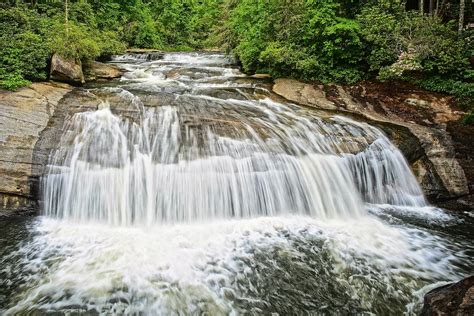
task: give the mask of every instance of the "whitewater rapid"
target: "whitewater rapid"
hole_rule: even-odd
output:
[[[423,194],[402,154],[377,128],[339,116],[322,117],[294,106],[272,100],[269,90],[266,96],[255,95],[255,88],[245,91],[248,85],[236,85],[231,79],[241,74],[231,68],[213,65],[223,61],[211,56],[206,59],[201,57],[165,55],[164,61],[147,62],[149,69],[141,65],[125,75],[124,86],[101,89],[128,105],[119,111],[106,97],[96,111],[77,112],[67,121],[61,140],[49,166],[49,172],[44,181],[45,215],[83,222],[97,221],[120,225],[172,223],[296,214],[322,219],[351,219],[365,214],[364,203],[389,204],[403,206],[427,206]],[[152,107],[144,105],[135,89],[149,97],[162,95],[146,90],[150,86],[170,92],[174,100],[167,105]],[[199,76],[197,88],[188,72]],[[212,96],[218,90],[226,91],[225,97]]]
[[[442,229],[459,226],[463,220],[428,205],[403,155],[378,128],[342,116],[309,110],[287,102],[273,95],[264,80],[247,77],[236,68],[232,59],[222,54],[200,53],[171,53],[156,61],[132,54],[116,57],[114,63],[127,70],[121,80],[87,88],[98,101],[95,109],[86,108],[68,117],[56,150],[52,153],[43,183],[43,215],[25,224],[28,235],[12,252],[1,258],[0,282],[9,292],[7,299],[0,296],[0,312],[9,315],[33,312],[86,312],[112,314],[178,315],[206,313],[210,315],[336,313],[417,314],[423,294],[432,288],[471,273],[472,242],[449,236]]]

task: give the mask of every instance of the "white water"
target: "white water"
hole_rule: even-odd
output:
[[[300,113],[287,106],[266,98],[253,100],[221,99],[198,94],[184,94],[188,103],[182,106],[143,107],[138,98],[119,88],[118,93],[132,100],[135,120],[126,119],[104,104],[96,111],[75,114],[69,121],[50,167],[50,172],[45,181],[45,213],[51,216],[86,222],[102,221],[115,225],[122,225],[204,221],[213,219],[242,218],[288,214],[305,215],[320,219],[347,219],[364,215],[364,202],[410,206],[426,206],[424,197],[403,156],[378,129],[338,116],[323,119],[307,113]],[[183,94],[177,94],[176,99],[178,104]],[[159,78],[165,81],[163,73]]]
[[[250,220],[222,221],[197,225],[177,225],[148,228],[121,228],[90,224],[82,225],[43,219],[38,228],[41,237],[19,252],[24,261],[15,267],[27,275],[29,285],[32,289],[20,295],[16,305],[9,310],[9,314],[30,310],[67,310],[72,308],[93,309],[103,312],[161,314],[208,312],[213,315],[236,314],[251,310],[257,313],[259,304],[287,304],[266,299],[256,294],[268,290],[264,283],[268,277],[263,271],[285,271],[285,257],[297,267],[292,269],[295,274],[271,281],[278,290],[278,286],[294,288],[292,295],[314,295],[315,302],[328,300],[317,295],[326,282],[342,292],[325,293],[339,298],[341,306],[361,306],[366,310],[385,310],[386,298],[405,300],[410,299],[410,289],[419,287],[434,276],[443,279],[455,278],[456,274],[450,264],[454,259],[443,240],[417,230],[391,228],[372,218],[344,221],[317,221],[307,217],[269,217]],[[321,260],[318,274],[309,266],[312,260]],[[307,293],[300,285],[307,278],[313,292]],[[296,247],[294,242],[302,242],[304,247]],[[235,297],[240,297],[244,303],[238,303]]]
[[[428,206],[403,156],[377,128],[342,117],[313,112],[272,99],[265,86],[255,81],[240,81],[244,76],[230,67],[231,62],[223,55],[171,54],[158,61],[124,63],[134,57],[121,58],[121,65],[129,70],[118,87],[94,89],[89,91],[103,99],[97,110],[75,113],[68,121],[44,182],[44,216],[32,226],[33,238],[9,258],[0,272],[23,284],[3,312],[7,314],[54,311],[94,311],[102,313],[161,315],[206,313],[216,315],[255,313],[300,314],[304,312],[397,314],[419,311],[421,297],[432,285],[456,279],[467,272],[460,267],[470,261],[464,244],[454,244],[427,231],[407,225],[389,225],[372,214],[392,216],[397,214],[449,225],[454,220],[442,211]],[[160,100],[160,106],[149,106],[150,98]]]

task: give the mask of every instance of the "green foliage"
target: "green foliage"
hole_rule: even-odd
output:
[[[141,1],[134,1],[133,5],[129,5],[125,7],[127,13],[124,18],[124,24],[123,28],[120,28],[118,32],[123,40],[131,47],[139,47],[156,48],[160,46],[161,39],[158,34],[153,16],[152,16],[150,8]]]
[[[0,47],[2,47],[0,58],[0,85],[5,88],[12,89],[28,84],[28,79],[33,80],[46,79],[46,74],[45,70],[49,54],[49,48],[45,44],[42,30],[37,28],[41,26],[38,15],[21,8],[12,8],[10,9],[0,10],[0,28],[2,31],[0,34]]]
[[[461,80],[449,79],[444,78],[439,76],[434,76],[421,80],[417,80],[416,83],[428,90],[450,94],[455,96],[459,98],[469,99],[474,100],[474,82],[466,82]]]
[[[96,32],[95,38],[100,51],[100,55],[105,56],[109,56],[119,54],[126,50],[126,44],[120,40],[118,34],[112,31],[103,31],[101,32]]]
[[[10,74],[1,75],[0,78],[0,87],[9,90],[15,90],[19,88],[27,85],[31,83],[30,81],[24,79],[20,74],[14,73],[8,73]]]
[[[474,125],[474,112],[472,111],[471,110],[468,114],[463,117],[462,122],[465,125]]]
[[[31,80],[41,80],[46,78],[47,59],[54,53],[77,59],[86,60],[122,52],[126,47],[151,48],[166,50],[191,50],[217,46],[232,52],[238,57],[245,72],[265,72],[277,77],[287,76],[305,80],[351,83],[368,78],[410,80],[430,90],[453,94],[468,103],[472,100],[473,71],[468,60],[474,53],[472,31],[457,32],[456,24],[448,20],[456,18],[457,2],[449,0],[438,18],[433,14],[421,14],[417,11],[406,11],[404,1],[400,0],[86,0],[69,0],[67,19],[65,0],[48,0],[28,1],[8,0],[0,5],[0,44],[2,48],[0,59],[0,79],[3,86],[15,87]]]
[[[336,1],[296,0],[290,2],[286,0],[261,1],[243,0],[237,3],[230,13],[229,21],[223,26],[225,34],[231,33],[231,47],[242,63],[244,70],[248,72],[260,71],[267,68],[275,76],[291,76],[308,80],[313,80],[347,82],[354,82],[364,77],[364,65],[361,61],[363,56],[363,45],[360,35],[359,25],[356,20],[339,16],[340,6]]]
[[[212,28],[220,17],[220,5],[224,0],[113,0],[67,0],[67,15],[66,11],[66,0],[10,1],[0,4],[0,44],[2,51],[0,58],[0,80],[2,86],[12,88],[26,84],[30,80],[44,80],[47,76],[47,61],[54,53],[79,60],[90,60],[105,55],[117,54],[124,51],[126,47],[155,48],[166,50],[184,50],[199,49],[213,44],[208,38]]]
[[[115,32],[98,30],[93,8],[86,2],[70,3],[69,22],[65,23],[62,1],[39,3],[37,8],[33,10],[24,5],[19,5],[5,8],[0,11],[0,46],[2,50],[0,57],[0,85],[4,88],[13,89],[26,85],[31,81],[47,79],[47,63],[52,54],[58,53],[64,56],[84,60],[93,59],[101,55],[114,54],[124,50],[125,46],[119,39]]]
[[[63,57],[72,58],[79,60],[91,60],[99,56],[101,52],[97,39],[93,33],[86,26],[71,22],[66,25],[59,22],[53,26],[52,30],[51,43],[50,43],[53,53],[57,53]]]
[[[422,15],[415,11],[406,12],[401,8],[389,11],[382,5],[365,7],[357,18],[361,26],[362,34],[366,42],[368,54],[367,59],[369,70],[378,73],[381,79],[399,79],[415,74],[434,75],[438,74],[459,79],[463,72],[469,65],[466,52],[467,46],[464,40],[458,36],[455,26],[451,23],[444,24],[439,17],[432,15]]]
[[[383,6],[370,6],[363,9],[361,14],[357,18],[361,26],[361,32],[364,39],[367,50],[366,60],[369,66],[369,71],[377,72],[383,67],[391,65],[397,60],[399,52],[399,48],[397,44],[394,40],[398,23],[397,18],[397,14],[386,10]]]
[[[270,72],[274,77],[287,76],[305,80],[316,80],[324,82],[344,82],[351,83],[367,78],[377,77],[382,80],[397,79],[416,81],[428,89],[458,95],[467,93],[472,87],[472,71],[467,58],[473,54],[472,36],[466,36],[467,32],[459,35],[453,22],[448,23],[434,14],[422,14],[418,11],[406,11],[404,1],[396,0],[227,0],[222,7],[222,21],[212,35],[221,46],[233,52],[241,62],[244,72]],[[443,77],[441,84],[437,78]]]
[[[471,114],[474,110],[474,83],[466,81],[455,79],[444,78],[440,76],[434,76],[419,80],[414,80],[415,83],[427,90],[449,94],[455,96],[458,105],[465,110],[470,112]]]

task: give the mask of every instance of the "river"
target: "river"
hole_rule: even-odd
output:
[[[292,104],[272,93],[269,79],[248,76],[240,72],[231,57],[216,53],[167,53],[161,59],[149,60],[146,55],[129,54],[115,57],[112,62],[127,70],[121,80],[93,83],[83,91],[100,101],[96,108],[87,107],[67,119],[60,141],[49,159],[48,171],[43,180],[43,211],[40,217],[2,220],[0,227],[0,312],[5,314],[58,312],[77,313],[209,314],[213,315],[335,313],[415,314],[420,310],[423,296],[429,289],[474,273],[471,262],[474,250],[470,229],[473,219],[429,206],[403,155],[378,128],[331,112],[317,111]]]

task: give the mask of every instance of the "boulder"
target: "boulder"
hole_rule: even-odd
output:
[[[95,61],[92,61],[84,63],[83,68],[84,73],[86,81],[90,81],[100,79],[104,79],[108,80],[120,77],[124,73],[116,66],[111,64],[107,64],[100,62]]]
[[[35,171],[34,151],[36,144],[56,109],[60,100],[72,89],[68,84],[35,83],[27,87],[23,88],[15,92],[0,91],[0,212],[0,216],[11,212],[15,213],[34,210],[36,203],[31,187],[31,178]]]
[[[57,81],[69,83],[75,85],[81,85],[85,83],[84,75],[82,69],[82,64],[80,60],[76,60],[71,58],[66,58],[62,57],[57,54],[54,54],[51,61],[50,79]]]
[[[463,316],[474,315],[474,276],[471,276],[456,283],[449,284],[435,289],[427,293],[424,298],[424,304],[421,315],[425,316],[450,315]]]

